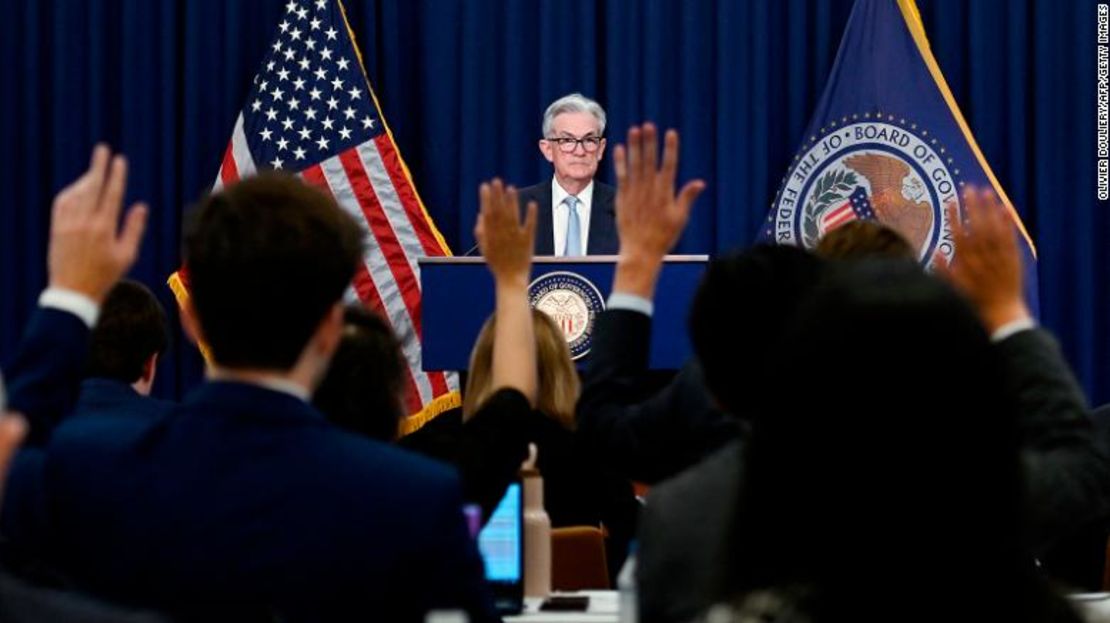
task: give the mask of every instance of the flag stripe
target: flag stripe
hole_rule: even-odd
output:
[[[389,314],[373,281],[364,263],[360,263],[356,269],[352,285],[355,297],[362,305],[382,315],[392,324],[389,320]],[[422,407],[421,397],[411,366],[405,366],[404,376],[405,390],[404,398],[407,412],[412,413],[420,411]],[[331,193],[330,187],[320,166],[314,165],[304,170],[301,174],[306,181],[325,192]]]
[[[435,398],[430,380],[420,366],[420,344],[398,283],[380,245],[371,240],[366,249],[363,267],[369,278],[367,283],[361,286],[356,282],[356,289],[364,303],[369,302],[384,310],[402,347],[416,389],[413,393],[423,405]],[[368,239],[373,236],[355,189],[339,156],[327,159],[319,165],[306,170],[305,175],[312,169],[319,169],[321,173],[311,173],[321,177],[340,206],[355,218],[362,228]],[[365,297],[372,293],[376,295],[368,301]]]
[[[224,186],[230,185],[239,180],[238,172],[234,158],[232,148],[232,143],[230,140],[226,148],[219,174],[220,187],[215,190],[220,190]]]
[[[436,237],[429,220],[425,215],[416,194],[403,170],[402,164],[390,137],[387,133],[382,133],[374,139],[383,167],[388,174],[401,204],[414,228],[426,255],[431,256],[442,256],[448,254],[448,250],[440,244]]]
[[[360,301],[365,305],[384,315],[388,322],[389,315],[374,284],[373,280],[364,264],[360,264],[357,268],[353,283],[355,290],[358,294]],[[405,390],[404,399],[407,413],[415,413],[421,411],[423,402],[413,369],[411,365],[406,365],[404,374]]]
[[[374,197],[381,212],[386,218],[396,237],[397,245],[402,249],[410,271],[419,279],[419,268],[415,259],[428,254],[417,237],[414,224],[404,210],[399,197],[374,143],[369,142],[357,147],[361,168],[365,171],[374,191]],[[436,255],[442,255],[437,251],[433,250]]]
[[[421,301],[418,275],[419,271],[415,258],[423,254],[420,247],[416,246],[411,233],[411,222],[397,209],[398,199],[391,195],[392,186],[388,182],[373,144],[364,144],[339,155],[362,212],[387,260],[404,302],[414,334],[415,352],[419,353],[421,330]],[[443,372],[433,372],[426,375],[435,397],[449,390]],[[420,366],[418,355],[413,361],[416,366]],[[399,223],[400,227],[393,226],[395,221]]]
[[[843,206],[827,216],[822,222],[826,229],[830,229],[854,219],[855,216],[853,211],[850,206]]]
[[[415,259],[425,255],[426,251],[418,241],[411,215],[402,208],[402,201],[382,159],[374,143],[365,143],[357,148],[361,169],[365,171],[374,191],[374,198],[395,234],[396,243],[402,250],[409,269],[414,278],[419,297],[419,267]],[[433,372],[428,374],[434,393],[438,395],[449,390],[443,372]],[[418,298],[417,307],[408,309],[420,336],[420,317],[422,312]],[[441,251],[433,249],[435,255],[442,255]]]
[[[241,113],[240,113],[233,131],[230,143],[238,174],[240,178],[252,175],[258,171],[254,160],[251,154],[245,133],[244,126],[244,119]]]
[[[398,242],[397,236],[388,220],[356,150],[349,150],[341,153],[338,157],[346,173],[346,177],[354,191],[353,195],[381,251],[386,258],[388,267],[392,273],[417,335],[420,335],[420,322],[418,313],[420,301],[419,285],[404,250]]]

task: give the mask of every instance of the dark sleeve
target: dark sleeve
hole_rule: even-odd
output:
[[[90,330],[80,319],[71,313],[49,308],[38,308],[32,316],[13,358],[4,369],[9,390],[9,408],[24,414],[28,419],[30,430],[25,445],[41,445],[49,438],[49,434],[62,417],[72,409],[76,401],[88,346]]]
[[[398,441],[402,447],[453,464],[460,473],[464,500],[481,505],[484,522],[489,518],[511,482],[516,478],[520,465],[527,457],[528,432],[527,421],[531,414],[531,407],[522,393],[512,389],[502,389],[494,394],[474,416],[464,424],[435,427],[435,421]]]
[[[705,388],[700,366],[692,359],[667,386],[650,396],[642,396],[643,380],[648,371],[651,319],[642,313],[626,310],[608,310],[598,316],[591,356],[577,410],[578,431],[592,453],[605,459],[613,470],[630,479],[653,483],[677,473],[694,464],[709,453],[738,436],[740,427],[736,420],[714,407]]]
[[[44,448],[31,447],[22,449],[17,453],[9,467],[3,488],[3,503],[0,507],[0,530],[6,542],[17,545],[22,553],[37,553],[37,549],[45,545],[46,517],[45,502],[43,498],[45,454]]]
[[[1007,390],[1017,401],[1023,460],[1029,485],[1034,546],[1040,551],[1080,527],[1105,518],[1110,507],[1110,465],[1105,454],[1097,445],[1085,398],[1053,338],[1046,332],[1038,329],[1019,332],[998,343],[996,347],[1002,359]]]

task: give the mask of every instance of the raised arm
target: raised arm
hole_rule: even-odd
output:
[[[497,317],[492,360],[492,392],[506,388],[517,389],[534,405],[537,389],[537,360],[533,325],[527,292],[531,266],[537,207],[534,202],[529,203],[524,222],[519,221],[517,191],[511,186],[505,187],[498,178],[480,186],[480,211],[475,231],[479,246],[495,282],[496,312]]]
[[[42,441],[74,402],[86,353],[89,330],[96,321],[100,305],[110,289],[132,266],[137,256],[147,217],[147,207],[139,203],[126,213],[121,230],[119,223],[127,176],[127,162],[123,156],[112,156],[107,146],[98,145],[93,152],[89,169],[57,195],[53,205],[48,257],[49,286],[40,299],[40,308],[31,319],[15,355],[5,371],[9,379],[10,407],[25,414],[30,422],[30,443]]]
[[[619,241],[619,258],[614,277],[613,292],[629,294],[651,301],[664,256],[673,248],[685,227],[694,201],[706,186],[702,180],[689,181],[676,196],[675,189],[679,152],[679,135],[674,129],[666,132],[661,166],[657,166],[658,137],[654,124],[646,123],[641,127],[633,126],[627,134],[627,146],[619,145],[614,149],[614,163],[618,185],[616,200],[616,213]]]
[[[937,269],[974,304],[995,345],[1003,367],[1005,386],[1016,408],[1029,491],[1034,543],[1039,553],[1088,523],[1104,518],[1110,508],[1110,461],[1097,447],[1085,397],[1051,334],[1036,327],[1023,299],[1020,257],[1012,221],[998,197],[989,190],[968,189],[964,195],[965,212],[961,220],[953,204],[947,208],[957,252],[954,264]]]
[[[673,248],[688,220],[692,204],[705,186],[700,180],[688,182],[676,195],[675,186],[679,154],[679,136],[674,130],[665,133],[662,162],[657,162],[658,135],[652,123],[630,128],[626,145],[618,145],[613,152],[618,185],[616,207],[620,252],[608,309],[598,318],[591,357],[577,411],[578,429],[583,440],[617,472],[634,479],[653,483],[691,465],[713,449],[737,435],[737,422],[713,407],[706,392],[696,362],[690,361],[673,381],[654,396],[644,397],[642,388],[648,365],[652,301],[664,256]]]

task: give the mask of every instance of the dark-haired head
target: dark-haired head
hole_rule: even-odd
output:
[[[804,250],[788,246],[757,246],[742,252],[716,260],[709,265],[694,299],[689,319],[689,330],[695,352],[703,367],[708,388],[727,411],[739,414],[752,412],[749,399],[755,389],[766,385],[768,371],[768,362],[785,327],[822,273],[823,261]]]
[[[996,607],[1015,590],[1037,595],[1023,539],[1023,494],[1014,406],[1004,390],[999,363],[982,326],[970,306],[948,287],[907,262],[875,261],[838,265],[798,312],[774,361],[767,391],[776,398],[777,410],[756,422],[747,458],[744,500],[739,510],[736,584],[742,593],[771,587],[806,586],[818,589],[824,607],[842,615],[863,600],[878,609],[895,601],[871,599],[902,586],[933,586],[925,613],[949,612],[973,595],[978,609]]]
[[[389,325],[382,317],[359,306],[350,306],[345,309],[343,334],[339,346],[323,381],[314,393],[313,404],[334,424],[350,431],[390,443],[397,437],[402,416],[405,366],[400,346]]]
[[[184,251],[192,307],[215,363],[223,368],[245,368],[284,371],[291,369],[325,317],[336,306],[352,278],[362,251],[362,233],[354,221],[328,196],[293,177],[269,173],[241,181],[205,199],[193,213],[185,232]]]
[[[157,360],[166,350],[168,342],[168,331],[165,311],[152,292],[141,283],[126,279],[116,284],[109,293],[101,307],[99,319],[91,334],[89,351],[86,363],[85,375],[89,377],[113,379],[130,385],[139,384],[140,393],[149,393]]]

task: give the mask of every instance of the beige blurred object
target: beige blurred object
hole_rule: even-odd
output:
[[[552,567],[552,588],[557,591],[599,590],[610,589],[609,575],[606,556],[604,531],[595,526],[573,526],[551,529]]]
[[[529,458],[521,465],[521,475],[524,497],[524,597],[546,597],[551,591],[552,560],[551,531],[550,520],[544,507],[543,488],[543,478],[536,467],[537,451],[535,444],[529,444]]]
[[[866,177],[871,187],[871,203],[880,221],[906,237],[916,252],[920,252],[929,236],[933,223],[933,212],[928,202],[910,200],[904,196],[902,190],[903,182],[911,171],[909,166],[900,160],[887,155],[867,153],[846,158],[843,164]]]

